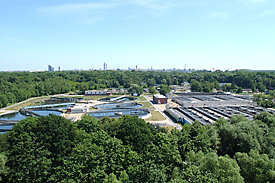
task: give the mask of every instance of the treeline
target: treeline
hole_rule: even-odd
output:
[[[28,98],[38,96],[56,94],[72,91],[77,91],[83,94],[85,90],[88,90],[110,88],[128,88],[132,91],[142,92],[142,88],[153,86],[156,84],[171,85],[179,85],[184,82],[190,82],[192,91],[203,92],[211,92],[213,88],[220,89],[221,87],[218,83],[233,83],[222,86],[223,91],[228,91],[241,92],[243,88],[249,88],[253,91],[260,90],[258,91],[263,91],[268,88],[275,88],[275,72],[254,72],[242,71],[224,72],[220,71],[210,72],[204,71],[188,73],[175,72],[133,71],[63,71],[61,72],[0,72],[0,107],[5,107],[10,103],[19,102]]]
[[[233,116],[229,123],[222,118],[211,126],[203,126],[196,121],[191,125],[184,125],[182,131],[174,129],[170,132],[160,127],[156,128],[135,116],[123,116],[118,119],[103,118],[99,120],[86,115],[80,120],[73,123],[59,116],[52,116],[36,118],[29,117],[16,124],[11,131],[0,135],[0,180],[5,183],[14,182],[115,182],[167,182],[176,183],[199,182],[219,182],[223,183],[242,182],[258,183],[265,182],[275,182],[275,137],[275,116],[268,113],[260,113],[251,122],[242,116]]]
[[[270,108],[275,107],[274,99],[275,97],[275,91],[269,91],[269,93],[267,94],[254,94],[253,97],[253,101],[257,103],[258,105],[266,108]]]
[[[50,73],[39,73],[21,72],[19,73],[0,73],[0,108],[5,107],[10,103],[14,103],[22,101],[32,97],[34,97],[64,93],[68,92],[72,90],[71,84],[64,78],[54,75]]]

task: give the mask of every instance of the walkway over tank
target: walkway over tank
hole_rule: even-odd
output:
[[[72,103],[66,103],[52,104],[45,105],[31,106],[24,107],[24,109],[35,109],[44,108],[48,108],[62,106],[66,106],[75,105],[75,102],[70,102]]]

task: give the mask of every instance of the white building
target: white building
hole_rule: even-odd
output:
[[[68,113],[83,113],[88,112],[88,107],[86,104],[85,106],[83,105],[79,106],[77,106],[69,107],[67,110]]]
[[[85,91],[85,95],[110,95],[110,92],[109,94],[108,89],[103,89],[105,90],[91,90]]]

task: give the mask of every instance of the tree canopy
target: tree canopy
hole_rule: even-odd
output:
[[[261,113],[250,121],[241,116],[233,116],[229,123],[221,117],[213,126],[202,126],[197,120],[191,125],[184,125],[182,130],[173,129],[170,131],[164,130],[160,127],[155,128],[150,124],[135,116],[123,116],[117,119],[105,117],[99,120],[86,115],[80,120],[73,123],[63,117],[52,115],[45,117],[29,117],[17,123],[10,132],[0,135],[0,182],[133,182],[264,182],[274,182],[275,178],[274,169],[275,163],[274,159],[275,155],[275,116],[268,113]]]

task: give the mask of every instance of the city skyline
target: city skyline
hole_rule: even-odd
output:
[[[153,66],[145,68],[141,68],[137,67],[137,64],[135,67],[121,68],[107,68],[107,63],[104,62],[102,68],[79,68],[65,69],[61,70],[61,66],[59,64],[58,69],[55,70],[55,67],[51,65],[49,65],[48,64],[47,69],[39,70],[32,70],[28,69],[24,70],[10,70],[6,71],[0,70],[0,72],[43,72],[47,71],[51,72],[70,71],[95,71],[93,70],[102,71],[112,70],[123,71],[130,71],[134,70],[141,71],[174,71],[187,72],[200,71],[198,70],[204,71],[204,70],[213,72],[216,71],[229,71],[242,70],[261,71],[275,71],[275,69],[268,69],[264,70],[256,69],[247,69],[229,68],[225,69],[217,68],[199,68],[201,69],[195,68],[186,68],[186,66],[183,68],[159,68],[154,68]]]
[[[0,13],[0,51],[1,71],[32,70],[45,70],[45,65],[53,64],[57,69],[59,65],[65,70],[93,68],[99,70],[104,62],[108,64],[109,69],[120,68],[124,69],[137,67],[146,69],[152,66],[157,69],[166,68],[177,68],[184,69],[187,63],[187,68],[204,69],[216,68],[224,70],[232,68],[241,69],[266,70],[275,69],[274,57],[275,25],[272,23],[275,17],[275,2],[270,0],[227,0],[218,2],[214,0],[189,0],[185,1],[175,0],[168,1],[160,0],[131,0],[126,2],[119,0],[108,0],[88,2],[83,0],[66,2],[62,1],[42,0],[37,2],[12,0],[0,2],[2,9]]]

